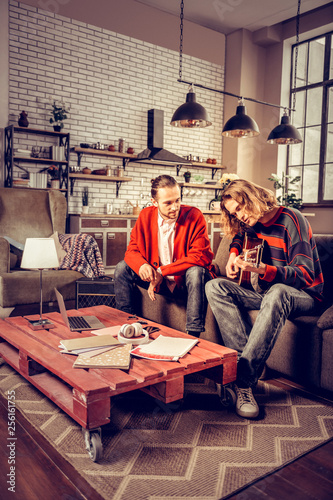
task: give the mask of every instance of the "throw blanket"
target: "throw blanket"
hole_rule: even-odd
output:
[[[80,234],[59,234],[59,240],[66,253],[66,254],[59,268],[60,269],[73,270],[77,271],[90,278],[104,276],[105,274],[104,268],[100,251],[96,241],[91,235],[82,233]]]

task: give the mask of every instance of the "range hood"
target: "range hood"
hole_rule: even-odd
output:
[[[191,161],[185,159],[163,148],[164,122],[164,111],[162,110],[152,109],[148,111],[147,143],[147,148],[138,154],[136,158],[129,161],[139,163],[152,163],[164,165],[186,165],[191,164]]]

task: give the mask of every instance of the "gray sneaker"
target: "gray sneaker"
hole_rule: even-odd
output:
[[[259,407],[253,395],[251,388],[241,388],[234,384],[234,389],[237,397],[236,406],[236,413],[240,416],[246,418],[256,418],[259,414]]]

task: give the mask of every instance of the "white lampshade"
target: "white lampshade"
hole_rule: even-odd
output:
[[[59,268],[59,262],[54,241],[53,238],[27,238],[24,249],[21,264],[21,268],[30,269],[44,269]]]

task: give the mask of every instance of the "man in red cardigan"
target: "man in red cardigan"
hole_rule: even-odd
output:
[[[204,330],[205,318],[207,303],[204,290],[206,282],[214,276],[212,269],[213,254],[208,237],[206,221],[199,209],[181,204],[180,191],[179,185],[173,177],[166,175],[162,175],[152,180],[151,196],[153,205],[142,210],[132,231],[129,245],[125,254],[125,259],[117,264],[115,271],[115,291],[117,308],[130,314],[135,314],[133,299],[133,292],[135,284],[145,287],[151,300],[156,300],[154,292],[175,297],[187,295],[187,308],[186,329],[189,334],[197,336]]]

